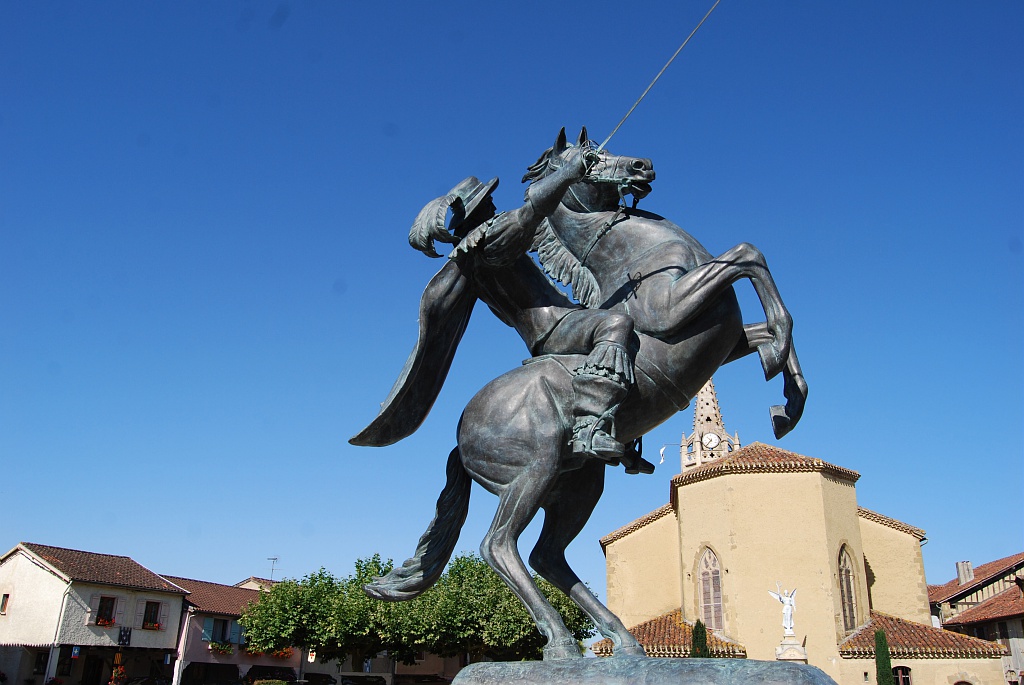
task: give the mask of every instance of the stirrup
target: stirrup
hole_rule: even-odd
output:
[[[598,428],[600,420],[595,420],[591,422],[577,424],[573,432],[572,446],[574,454],[581,454],[600,459],[606,462],[616,464],[623,456],[625,452],[625,447],[606,432]]]

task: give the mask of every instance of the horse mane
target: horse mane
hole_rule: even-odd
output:
[[[601,289],[593,273],[587,268],[562,244],[554,233],[547,218],[545,218],[538,229],[530,250],[537,253],[541,265],[546,273],[558,282],[571,287],[576,300],[588,308],[598,308],[601,303]]]
[[[528,167],[527,171],[522,178],[523,183],[536,181],[550,173],[549,161],[554,156],[554,146],[544,151],[535,163]]]

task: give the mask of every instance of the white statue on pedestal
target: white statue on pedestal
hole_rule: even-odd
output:
[[[782,625],[785,631],[784,634],[787,637],[795,636],[794,627],[793,614],[795,610],[795,598],[796,588],[789,592],[785,590],[781,589],[781,585],[777,581],[777,588],[778,592],[769,591],[769,594],[782,604],[783,616]]]

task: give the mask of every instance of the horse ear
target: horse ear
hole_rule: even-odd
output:
[[[585,143],[589,142],[589,138],[587,130],[585,126],[583,126],[580,132],[577,143],[578,146],[583,146]]]
[[[559,154],[565,150],[568,147],[565,129],[566,128],[562,127],[556,139],[553,150],[555,154]]]

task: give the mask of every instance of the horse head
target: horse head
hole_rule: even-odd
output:
[[[582,128],[575,146],[568,144],[564,126],[556,138],[555,144],[541,155],[537,162],[529,167],[522,181],[531,183],[545,177],[560,167],[567,151],[574,148],[583,148],[590,163],[589,171],[582,181],[573,185],[562,201],[567,208],[579,212],[613,211],[621,203],[626,195],[633,195],[633,206],[651,192],[651,182],[656,178],[651,159],[613,155],[606,150],[598,150],[588,136],[586,128]]]

